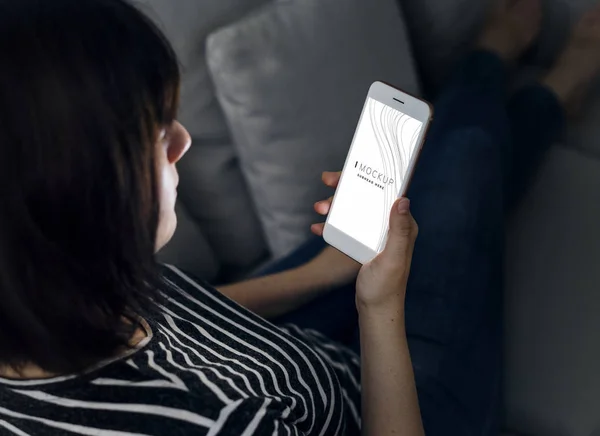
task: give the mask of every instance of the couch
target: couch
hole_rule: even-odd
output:
[[[320,171],[341,169],[370,82],[382,79],[408,91],[433,98],[454,62],[464,53],[481,26],[489,0],[138,0],[140,6],[164,29],[179,54],[184,72],[181,118],[193,137],[194,144],[180,165],[179,227],[173,241],[160,253],[161,258],[216,283],[241,279],[265,263],[285,255],[309,236],[309,224],[315,219],[312,203],[330,194],[320,183]],[[573,123],[563,140],[551,149],[518,211],[509,219],[506,282],[506,343],[504,428],[508,435],[585,436],[600,435],[600,300],[600,132],[600,103],[593,100],[586,116]],[[596,0],[545,0],[546,20],[541,40],[527,59],[534,72],[550,65],[572,22]]]

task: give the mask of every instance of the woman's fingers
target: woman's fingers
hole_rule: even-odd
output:
[[[341,176],[341,172],[323,172],[322,177],[322,179],[325,185],[332,188],[337,188]]]
[[[330,197],[329,199],[317,202],[314,206],[315,211],[321,215],[326,215],[329,213],[333,199],[333,197]]]
[[[396,273],[401,273],[404,278],[408,277],[414,247],[418,232],[418,226],[410,211],[410,201],[404,197],[395,202],[390,214],[390,221],[388,237],[384,251],[381,254],[381,262],[386,261]]]
[[[337,188],[341,176],[341,172],[323,172],[322,177],[323,183],[329,187],[333,188]],[[333,196],[325,200],[315,203],[314,208],[316,212],[325,217],[330,212]],[[311,232],[318,236],[323,236],[324,223],[320,223],[311,225]]]
[[[326,224],[322,223],[318,223],[320,224],[314,224],[311,226],[311,230],[314,234],[318,236],[322,236],[323,235],[324,225]]]

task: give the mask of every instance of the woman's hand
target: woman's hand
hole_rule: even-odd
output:
[[[378,304],[379,300],[386,300],[388,296],[383,294],[387,291],[403,298],[410,269],[414,244],[418,233],[418,227],[410,212],[410,203],[408,199],[400,199],[394,205],[390,214],[390,235],[384,251],[371,262],[360,268],[360,264],[329,246],[320,256],[315,259],[319,264],[332,268],[330,272],[345,279],[355,278],[360,269],[357,284],[357,304],[362,305],[366,304],[370,305]],[[340,180],[341,172],[323,172],[322,179],[326,186],[336,189]],[[330,212],[333,197],[315,203],[315,210],[321,215],[325,216]],[[312,224],[311,231],[317,235],[322,236],[324,223]]]
[[[322,175],[322,180],[325,185],[333,189],[337,189],[341,176],[341,172],[324,172]],[[327,216],[329,213],[333,199],[333,195],[331,197],[325,200],[315,203],[314,207],[316,212],[323,216]],[[311,231],[315,234],[319,236],[323,236],[324,223],[319,223],[311,225]]]
[[[358,274],[361,267],[359,263],[332,247],[328,246],[314,259],[307,266],[311,269],[311,273],[317,276],[323,276],[328,287],[336,287],[348,284],[356,280]],[[323,183],[330,188],[336,189],[339,183],[341,172],[324,172],[322,176]],[[327,216],[330,210],[333,196],[326,200],[315,203],[314,207],[317,213],[323,216]],[[319,236],[323,235],[324,222],[311,225],[312,232]]]
[[[361,269],[357,283],[356,299],[359,317],[361,352],[362,412],[362,434],[370,436],[397,435],[424,436],[424,431],[419,406],[416,386],[406,333],[405,316],[405,294],[411,263],[414,245],[418,232],[416,223],[409,211],[409,201],[403,198],[396,201],[390,213],[390,227],[387,242],[384,251]]]
[[[371,261],[363,266],[357,280],[357,308],[383,308],[390,304],[404,304],[407,283],[410,271],[414,246],[418,232],[418,226],[410,212],[410,201],[404,197],[395,202],[390,213],[390,225],[387,243],[383,252]]]

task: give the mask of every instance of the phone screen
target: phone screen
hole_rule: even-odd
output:
[[[368,96],[341,180],[336,193],[335,203],[327,223],[376,252],[381,252],[385,246],[389,224],[389,215],[394,202],[404,188],[411,161],[416,150],[424,124],[417,120]]]

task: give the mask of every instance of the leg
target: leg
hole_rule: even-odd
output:
[[[509,102],[508,111],[510,119],[512,140],[511,155],[505,187],[505,204],[508,211],[515,207],[525,192],[529,182],[535,173],[535,170],[546,152],[560,136],[565,126],[565,112],[563,106],[550,87],[540,84],[533,84],[518,91]]]
[[[468,80],[455,80],[454,87],[441,100],[436,110],[443,120],[427,144],[429,153],[423,156],[410,196],[413,200],[413,212],[420,226],[407,299],[407,327],[423,416],[428,434],[463,435],[498,434],[500,429],[502,357],[502,268],[505,206],[515,204],[535,166],[543,154],[558,137],[564,123],[563,108],[548,86],[533,85],[521,90],[509,101],[507,114],[503,98],[496,90],[502,89],[499,76],[489,75],[489,66],[499,74],[502,66],[478,53],[463,65],[469,68]],[[488,92],[476,80],[499,85]],[[473,76],[483,64],[479,79]],[[464,107],[460,101],[469,101]]]
[[[443,121],[428,143],[429,153],[423,160],[412,192],[414,213],[420,223],[421,233],[417,244],[407,299],[407,326],[424,421],[428,435],[449,434],[474,435],[499,433],[501,357],[503,209],[502,193],[513,205],[540,156],[557,138],[564,124],[564,107],[571,110],[600,69],[600,6],[586,15],[575,31],[571,43],[552,72],[539,85],[527,87],[516,94],[509,104],[509,115],[502,114],[499,96],[481,83],[493,84],[486,69],[478,69],[473,57],[468,63],[471,75],[459,73],[452,88],[442,99],[438,112]],[[469,104],[463,106],[457,95],[462,95]],[[512,141],[506,143],[507,131],[511,131]],[[485,114],[498,115],[494,120],[486,119]],[[462,114],[447,114],[451,107]],[[473,111],[475,101],[480,111]]]
[[[501,360],[502,273],[504,206],[503,202],[504,168],[509,149],[510,126],[505,103],[505,67],[500,58],[490,53],[480,51],[467,59],[436,107],[436,120],[422,155],[409,195],[412,201],[413,213],[420,227],[407,296],[406,323],[424,423],[428,435],[480,435],[494,427],[499,411],[499,395]]]
[[[410,193],[414,215],[420,227],[407,296],[406,323],[424,424],[428,435],[490,435],[499,433],[501,371],[502,367],[502,300],[505,194],[506,175],[510,168],[512,123],[506,109],[505,87],[507,62],[517,57],[533,39],[537,31],[530,21],[540,22],[539,1],[534,0],[498,1],[498,14],[488,27],[478,45],[486,51],[473,54],[462,64],[436,107],[436,119],[426,144]]]

